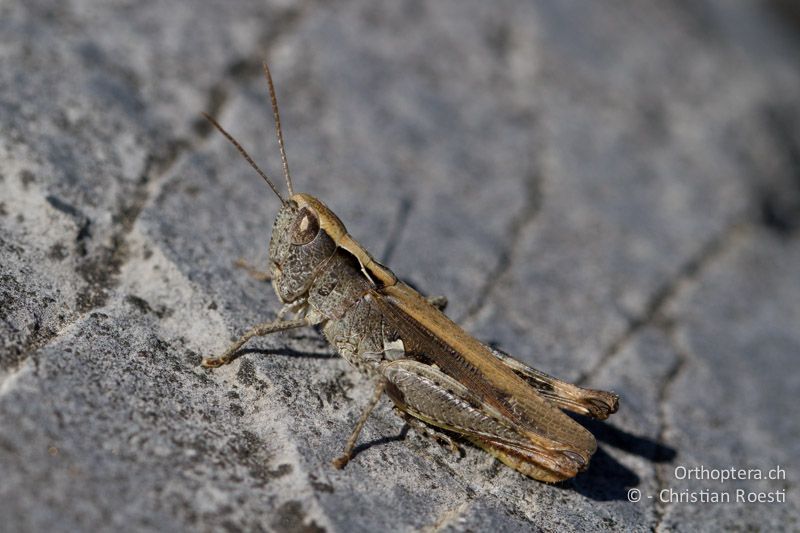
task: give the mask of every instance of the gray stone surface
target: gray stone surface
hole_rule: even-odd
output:
[[[788,4],[710,1],[669,4],[572,2],[220,2],[94,2],[75,0],[0,4],[0,514],[3,531],[180,530],[366,531],[395,530],[631,530],[798,529],[798,421],[800,333],[800,41],[785,17]],[[263,261],[277,201],[234,151],[197,118],[202,109],[218,117],[275,177],[280,171],[260,63],[264,58],[273,66],[296,188],[320,196],[341,216],[354,236],[424,292],[447,294],[450,314],[475,333],[547,372],[621,393],[621,410],[607,423],[590,423],[601,445],[588,472],[556,487],[527,479],[469,446],[459,458],[404,427],[385,401],[366,425],[356,459],[341,472],[331,468],[372,388],[310,330],[260,339],[231,365],[213,372],[198,367],[202,355],[217,353],[248,326],[274,317],[279,304],[269,288],[232,267],[235,258]],[[659,491],[737,490],[786,492],[785,503],[717,504],[660,502]],[[676,480],[675,466],[785,468],[786,480]],[[642,491],[642,502],[628,502],[629,488]]]

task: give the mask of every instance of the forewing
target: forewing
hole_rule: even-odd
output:
[[[529,435],[519,431],[517,425],[498,413],[494,407],[485,403],[464,385],[435,367],[409,358],[381,362],[380,371],[390,385],[385,389],[398,408],[428,424],[457,433],[483,448],[510,466],[531,477],[545,481],[555,481],[571,477],[588,465],[579,453],[570,450],[553,450]]]
[[[619,403],[619,397],[615,393],[600,390],[584,388],[561,380],[526,365],[505,353],[495,349],[490,349],[494,356],[530,385],[542,396],[560,408],[602,420],[617,411]]]
[[[537,445],[552,451],[578,452],[586,464],[596,448],[596,442],[591,433],[536,393],[534,389],[496,358],[487,347],[475,339],[431,305],[419,293],[402,283],[376,290],[374,298],[381,311],[402,338],[407,357],[436,366],[444,373],[465,386],[482,402],[496,410],[501,416],[513,423],[516,429]]]

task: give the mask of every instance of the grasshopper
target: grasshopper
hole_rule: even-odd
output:
[[[203,114],[234,146],[264,180],[282,203],[273,226],[269,248],[269,272],[259,272],[250,267],[251,273],[271,283],[283,306],[276,320],[252,327],[221,355],[202,359],[202,366],[213,368],[229,363],[248,339],[296,328],[317,326],[334,349],[354,367],[375,379],[375,389],[346,444],[343,455],[332,462],[336,468],[343,468],[351,458],[362,427],[384,393],[393,401],[396,411],[410,426],[459,450],[451,436],[464,438],[526,476],[549,483],[571,478],[587,467],[597,444],[592,434],[562,410],[604,420],[618,409],[618,397],[615,393],[583,388],[551,377],[481,343],[444,315],[445,298],[426,298],[399,279],[350,236],[342,222],[322,201],[308,194],[294,192],[288,166],[275,91],[268,65],[264,64],[288,197],[284,198],[272,180],[260,169],[242,146],[209,115]],[[296,318],[283,319],[291,311]]]

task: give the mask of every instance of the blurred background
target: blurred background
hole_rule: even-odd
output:
[[[270,531],[428,531],[797,529],[800,504],[797,485],[800,429],[794,403],[800,392],[800,98],[800,12],[794,2],[701,0],[689,2],[467,1],[66,1],[0,3],[0,515],[8,531],[179,530]],[[370,382],[346,365],[313,330],[259,339],[233,364],[212,372],[199,367],[201,356],[219,353],[246,328],[273,318],[280,306],[271,288],[232,266],[239,256],[263,266],[277,201],[257,175],[198,114],[206,110],[233,133],[277,182],[282,180],[261,61],[268,60],[275,81],[295,189],[323,198],[371,253],[425,293],[449,297],[448,314],[477,337],[550,374],[621,394],[621,410],[606,423],[588,423],[601,445],[588,471],[560,485],[535,483],[469,445],[459,457],[407,429],[385,400],[367,424],[355,459],[342,472],[331,468],[372,390]],[[783,479],[735,481],[679,479],[676,466],[784,470]],[[666,489],[682,495],[730,492],[731,503],[694,503],[661,496]],[[785,496],[775,503],[736,503],[736,490]]]

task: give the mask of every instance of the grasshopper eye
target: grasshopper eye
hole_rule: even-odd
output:
[[[318,216],[312,210],[307,207],[303,207],[298,213],[295,218],[290,229],[292,244],[297,245],[305,245],[312,241],[318,233],[320,228]]]

